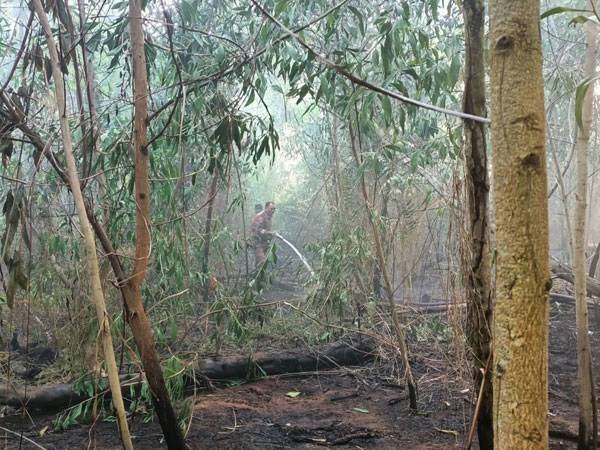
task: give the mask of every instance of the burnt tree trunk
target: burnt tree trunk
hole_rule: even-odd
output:
[[[466,120],[464,124],[464,134],[465,194],[467,206],[467,239],[462,273],[465,277],[467,308],[467,337],[474,361],[473,374],[475,385],[474,392],[479,392],[483,383],[481,403],[477,420],[477,428],[479,444],[482,449],[492,449],[494,445],[492,416],[493,410],[493,395],[490,371],[491,363],[491,340],[492,300],[488,213],[489,203],[489,180],[488,176],[485,131],[484,124]],[[486,116],[484,53],[484,24],[485,18],[483,0],[463,0],[463,13],[465,25],[465,65],[464,112],[482,117]]]
[[[281,374],[333,369],[343,366],[354,366],[363,364],[373,359],[376,346],[372,339],[363,337],[355,342],[340,341],[325,346],[314,351],[300,351],[258,352],[250,355],[219,357],[200,359],[195,365],[196,378],[190,377],[186,379],[187,386],[205,386],[204,379],[214,380],[237,379],[250,379]],[[85,395],[77,392],[72,384],[56,384],[33,387],[32,386],[22,387],[3,383],[0,387],[0,404],[18,407],[27,406],[29,410],[44,411],[54,411],[63,409],[85,400]],[[131,386],[141,384],[138,377],[133,378],[122,376],[121,389],[127,395]]]

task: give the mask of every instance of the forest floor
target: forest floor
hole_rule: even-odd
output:
[[[419,414],[409,411],[407,394],[403,388],[390,382],[391,369],[383,360],[360,368],[341,368],[335,371],[270,377],[250,383],[221,388],[195,396],[193,413],[187,437],[192,449],[319,449],[324,448],[347,449],[410,449],[465,448],[471,411],[475,398],[465,365],[456,363],[457,359],[447,332],[441,332],[439,326],[445,319],[445,315],[427,315],[417,324],[411,340],[414,364],[413,370],[419,387]],[[577,408],[574,304],[552,302],[550,340],[550,411],[551,435],[577,433]],[[40,415],[24,418],[16,412],[0,418],[0,449],[120,449],[116,424],[106,422],[78,426],[63,432],[53,432],[50,425],[55,415]],[[136,449],[165,449],[159,426],[155,423],[144,423],[139,414],[130,421]],[[592,348],[600,348],[600,310],[593,308],[590,315]],[[575,443],[563,437],[551,439],[551,449],[577,448]],[[5,430],[17,432],[38,443],[39,448]],[[600,381],[600,364],[595,364],[595,379]],[[40,437],[40,430],[48,430]],[[426,330],[429,334],[419,337]]]

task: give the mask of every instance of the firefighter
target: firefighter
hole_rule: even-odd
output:
[[[258,270],[266,259],[266,255],[268,251],[273,234],[272,231],[272,218],[276,209],[275,202],[270,201],[265,204],[264,209],[255,215],[252,221],[251,228],[251,236],[253,243],[255,255],[255,266]]]

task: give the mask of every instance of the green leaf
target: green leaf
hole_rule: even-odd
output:
[[[361,413],[365,414],[369,414],[369,410],[365,408],[362,408],[356,407],[352,409],[352,411]]]
[[[583,80],[576,88],[575,103],[575,116],[577,125],[581,129],[583,126],[583,120],[582,116],[583,112],[583,105],[585,97],[590,85],[596,80],[600,78],[600,74],[596,74]]]
[[[363,16],[357,8],[349,5],[348,8],[355,16],[357,19],[359,23],[359,27],[362,35],[364,36],[365,34],[365,26]]]
[[[588,21],[593,23],[597,25],[600,25],[600,23],[597,17],[591,16],[575,16],[569,23],[569,25],[582,24],[588,22]]]
[[[540,19],[544,19],[553,15],[560,14],[567,12],[587,12],[589,13],[590,11],[584,9],[580,9],[561,6],[553,8],[552,8],[546,11],[541,15]]]
[[[381,49],[381,58],[383,67],[384,77],[386,77],[390,74],[391,70],[391,63],[393,59],[392,44],[391,38],[389,34],[385,38],[384,44]]]
[[[297,391],[289,391],[291,392],[287,392],[286,395],[287,397],[294,398],[298,397],[301,393]]]
[[[458,80],[460,74],[461,64],[460,57],[456,57],[452,59],[449,71],[447,72],[448,82],[448,87],[454,87]]]
[[[391,102],[388,96],[380,96],[382,108],[383,110],[383,117],[386,124],[389,125],[392,121],[392,107]]]
[[[180,5],[180,9],[182,17],[183,18],[185,23],[191,23],[193,20],[195,13],[196,8],[188,1],[183,0]]]
[[[402,4],[403,13],[403,17],[405,21],[409,21],[410,19],[410,6],[408,2],[406,1],[405,0]]]
[[[279,16],[287,7],[289,2],[287,1],[289,0],[281,0],[276,4],[275,8],[274,13],[275,16]]]
[[[220,44],[215,52],[215,58],[217,62],[219,65],[220,66],[222,65],[225,59],[226,53],[225,48],[222,46]]]

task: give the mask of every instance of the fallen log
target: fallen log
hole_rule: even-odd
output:
[[[556,260],[552,258],[551,263],[551,270],[552,274],[558,278],[568,282],[574,285],[574,275],[571,267]],[[600,297],[600,281],[597,280],[588,276],[587,277],[586,285],[588,296],[593,296]]]
[[[575,301],[576,301],[575,297],[567,295],[562,294],[550,293],[550,300],[560,303],[565,303],[575,305]],[[587,303],[589,308],[599,308],[600,306],[596,301],[592,299],[588,299]]]
[[[259,352],[246,356],[227,356],[202,359],[195,364],[195,372],[201,376],[186,378],[187,385],[200,384],[205,379],[213,381],[231,379],[255,379],[264,376],[323,370],[345,366],[361,365],[372,359],[375,345],[372,339],[366,337],[354,342],[340,341],[313,351],[304,351],[296,350],[277,352]],[[22,387],[0,382],[0,404],[16,407],[25,407],[30,410],[57,411],[78,403],[86,399],[86,394],[81,394],[76,391],[73,384],[60,384]],[[123,378],[122,385],[125,394],[131,386],[140,384],[140,380],[132,380],[130,375],[127,379]]]
[[[81,401],[82,397],[74,391],[72,384],[56,384],[38,387],[32,386],[22,387],[2,382],[0,389],[0,404],[16,407],[20,407],[24,406],[33,410],[44,410],[53,409],[58,410]]]
[[[199,361],[197,368],[203,375],[212,380],[239,378],[245,379],[263,375],[272,375],[329,369],[340,366],[359,365],[372,358],[374,344],[371,339],[364,338],[352,344],[343,341],[331,344],[315,352],[285,351],[276,353],[264,352],[258,352],[248,356],[217,357],[204,359]]]
[[[549,429],[549,437],[552,439],[559,439],[574,442],[578,442],[578,435],[577,431],[573,431],[577,425],[568,422],[559,418],[555,418],[550,420]]]

